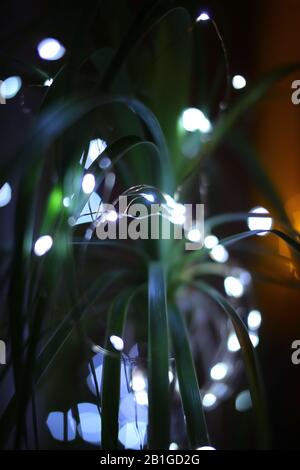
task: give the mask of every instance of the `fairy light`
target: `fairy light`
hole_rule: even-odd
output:
[[[202,21],[206,21],[210,20],[210,19],[209,15],[205,12],[203,12],[197,17],[196,22]]]
[[[257,333],[251,332],[249,335],[251,342],[254,348],[256,348],[259,344],[259,337]]]
[[[0,192],[0,207],[3,207],[7,205],[11,200],[12,194],[12,190],[10,184],[7,182],[1,187]]]
[[[175,225],[184,225],[184,224],[186,220],[185,215],[176,213],[175,213],[171,215],[169,219],[171,223],[173,223]]]
[[[246,79],[241,75],[235,75],[232,79],[232,85],[234,89],[239,90],[245,88],[247,84]]]
[[[227,396],[230,392],[228,385],[222,382],[215,382],[212,386],[210,391],[219,399],[221,399]]]
[[[225,278],[224,283],[224,288],[227,295],[231,297],[239,298],[243,295],[244,291],[244,287],[241,281],[237,277],[229,276]]]
[[[0,90],[0,94],[2,98],[6,99],[10,99],[14,98],[21,88],[22,84],[22,79],[18,76],[12,76],[7,78],[1,83]]]
[[[76,224],[76,219],[72,216],[68,218],[68,222],[69,226],[74,227]]]
[[[38,45],[37,50],[38,48],[38,53],[41,58],[45,60],[53,61],[58,60],[63,57],[65,53],[65,49],[58,40],[57,40],[53,38],[44,38]]]
[[[69,207],[71,203],[71,199],[70,198],[66,196],[66,197],[63,198],[63,206],[67,208]]]
[[[140,390],[142,391],[135,392],[135,398],[138,405],[144,406],[148,406],[148,393],[144,390]]]
[[[198,130],[203,133],[207,133],[211,131],[212,127],[210,122],[207,118],[202,111],[196,108],[188,108],[183,112],[182,117],[182,124],[185,130],[189,132],[194,132]]]
[[[195,228],[194,228],[190,230],[187,235],[188,240],[195,243],[200,241],[202,237],[201,231]]]
[[[247,222],[248,226],[251,231],[260,230],[271,230],[273,223],[273,221],[271,217],[259,217],[249,216],[247,220]],[[262,207],[256,207],[252,209],[251,208],[250,213],[257,214],[269,214],[268,210],[266,208]],[[262,236],[267,235],[268,232],[262,232],[257,235]]]
[[[136,392],[140,392],[146,389],[146,383],[145,378],[143,374],[140,370],[136,369],[138,370],[135,369],[132,374],[132,378],[131,385],[133,391]]]
[[[218,238],[214,235],[207,235],[204,240],[204,244],[205,248],[210,249],[211,249],[219,243],[219,242]]]
[[[216,448],[215,448],[211,446],[201,446],[203,447],[199,447],[195,450],[210,451],[216,451]]]
[[[107,157],[103,157],[99,162],[99,165],[100,169],[107,170],[105,169],[111,168],[109,167],[113,164],[112,163],[111,159]]]
[[[153,203],[154,203],[155,199],[154,195],[153,194],[149,194],[145,193],[144,195],[143,193],[143,196],[148,202]]]
[[[37,239],[34,246],[34,253],[38,256],[42,256],[46,254],[51,248],[53,244],[53,240],[51,236],[47,235],[44,235]]]
[[[244,412],[248,410],[252,407],[252,402],[250,392],[249,390],[244,390],[237,396],[235,402],[235,406],[236,410],[240,412]]]
[[[174,204],[172,201],[172,207],[168,204],[167,204],[170,209],[170,214],[169,218],[170,222],[176,225],[184,225],[186,218],[185,214],[186,212],[186,208],[183,204],[177,203],[174,200]]]
[[[178,450],[179,448],[178,444],[174,442],[172,442],[169,447],[169,450]]]
[[[93,235],[93,230],[90,228],[88,228],[85,233],[85,240],[91,240],[91,239]]]
[[[118,215],[116,211],[115,210],[111,210],[106,213],[105,214],[105,220],[111,222],[116,222],[118,219]]]
[[[260,328],[262,320],[261,313],[257,310],[251,310],[248,315],[247,322],[248,323],[248,327],[252,330],[256,330]]]
[[[91,194],[93,191],[95,187],[96,182],[95,181],[95,177],[94,175],[90,173],[86,173],[83,178],[82,183],[82,189],[85,194]]]
[[[171,195],[165,194],[164,193],[164,198],[168,207],[171,209],[174,209],[175,208],[177,203],[176,203],[175,199],[170,196]]]
[[[223,380],[226,376],[228,372],[228,367],[225,363],[221,362],[213,366],[210,372],[210,375],[213,380]]]
[[[114,348],[118,351],[122,351],[124,348],[124,342],[122,338],[116,335],[111,335],[109,339]]]
[[[217,245],[213,247],[210,253],[210,257],[215,261],[219,263],[225,263],[228,261],[229,257],[228,251],[226,249],[223,245],[219,244],[217,244]]]
[[[209,392],[210,393],[206,393],[203,397],[202,403],[205,408],[209,408],[213,407],[216,403],[217,402],[217,398],[214,394]]]
[[[50,87],[53,83],[53,78],[49,78],[44,81],[44,86]]]
[[[230,352],[236,352],[240,350],[240,344],[237,336],[233,331],[229,336],[227,342],[227,347]]]
[[[252,277],[251,279],[251,275],[248,271],[242,270],[239,274],[239,278],[243,286],[247,286],[251,283]]]

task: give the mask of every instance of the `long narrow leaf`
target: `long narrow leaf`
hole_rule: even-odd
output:
[[[220,305],[230,319],[234,327],[239,343],[240,343],[244,359],[246,371],[248,378],[250,391],[253,405],[256,412],[259,436],[261,445],[263,448],[267,448],[269,444],[269,431],[266,407],[264,396],[264,390],[259,367],[254,348],[249,337],[246,327],[234,309],[218,291],[202,281],[194,285]]]
[[[152,449],[168,449],[169,445],[170,425],[170,409],[168,372],[169,368],[169,346],[167,309],[166,296],[165,277],[163,265],[158,262],[152,262],[149,267],[148,298],[149,305],[148,310],[148,338],[149,384],[149,447]]]
[[[273,85],[285,77],[299,69],[300,65],[298,62],[287,66],[280,67],[270,73],[262,78],[257,83],[244,93],[241,97],[228,111],[216,126],[211,139],[205,147],[199,158],[188,166],[184,175],[182,183],[185,183],[193,175],[205,158],[212,154],[217,148],[222,141],[228,134],[244,112],[256,104],[259,100],[263,98]]]
[[[55,360],[58,354],[71,336],[75,326],[74,322],[72,320],[72,315],[70,314],[65,317],[60,323],[40,353],[36,361],[34,373],[34,382],[37,386]],[[14,395],[9,402],[0,418],[0,445],[3,446],[8,439],[16,421],[16,412],[17,402],[16,395]],[[96,284],[92,286],[91,293],[91,297],[95,301],[103,296],[103,293],[115,282],[121,277],[124,276],[124,270],[116,273],[105,274]],[[86,299],[84,298],[81,304],[74,306],[81,311],[81,318],[83,318],[88,310],[89,306],[86,305]]]
[[[191,446],[194,449],[208,444],[209,440],[208,435],[197,378],[188,338],[188,334],[184,319],[176,306],[173,305],[168,307],[168,311],[172,341],[174,349],[177,373],[183,407],[185,416],[188,435]]]
[[[109,315],[105,345],[106,355],[104,356],[102,380],[101,401],[102,416],[101,443],[103,449],[118,449],[118,419],[119,411],[120,389],[121,357],[121,353],[114,348],[110,340],[112,335],[122,338],[125,323],[130,300],[130,291],[126,290],[117,296],[112,306]]]

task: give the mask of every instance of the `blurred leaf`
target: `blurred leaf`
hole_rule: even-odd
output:
[[[35,362],[33,374],[34,383],[38,385],[40,381],[54,362],[57,356],[66,343],[70,338],[75,326],[71,313],[64,318],[55,329],[46,343],[41,350]],[[82,298],[79,305],[72,306],[81,312],[81,317],[84,318],[89,309],[90,303],[100,301],[104,293],[111,285],[124,276],[124,270],[106,273],[92,285],[88,294],[91,300],[87,301],[87,292]],[[0,443],[2,447],[9,438],[16,421],[17,403],[16,395],[13,395],[0,418]]]
[[[296,63],[278,68],[272,71],[261,79],[254,85],[245,91],[239,100],[227,111],[216,125],[213,132],[210,140],[207,144],[197,160],[193,161],[187,168],[182,181],[182,185],[197,171],[203,160],[213,153],[231,130],[243,113],[262,99],[273,85],[285,77],[296,71],[300,68],[300,64]]]
[[[181,314],[175,305],[168,306],[168,312],[173,345],[174,349],[178,379],[181,396],[186,422],[188,436],[192,450],[202,446],[208,445],[209,441],[203,408],[193,359],[189,343],[188,334],[185,322]]]
[[[105,74],[100,85],[100,89],[108,89],[111,85],[131,53],[156,24],[160,22],[163,18],[171,12],[178,9],[186,10],[186,5],[183,1],[173,0],[157,0],[142,8],[140,13],[134,21],[128,33],[122,42],[120,47]]]
[[[170,436],[170,402],[169,379],[168,375],[169,369],[169,337],[166,296],[165,275],[163,265],[158,262],[154,262],[149,265],[148,296],[149,305],[148,310],[148,352],[149,374],[149,437],[149,449],[168,449]]]
[[[101,444],[102,448],[112,450],[118,448],[119,414],[120,386],[121,364],[121,353],[114,348],[110,340],[112,334],[123,339],[124,330],[127,314],[131,299],[130,295],[130,291],[126,290],[118,295],[112,304],[109,315],[106,333],[105,348],[106,352],[104,356],[103,367],[101,399],[101,414],[102,418],[101,439]]]
[[[239,342],[241,346],[248,378],[250,391],[253,405],[256,413],[259,439],[262,447],[267,449],[269,446],[269,431],[263,383],[254,347],[253,346],[248,334],[247,329],[237,313],[234,309],[223,297],[216,289],[203,282],[198,282],[194,285],[217,302],[229,317],[233,325]]]
[[[273,184],[263,166],[260,162],[256,152],[253,146],[241,133],[235,132],[231,132],[229,142],[231,147],[235,149],[238,153],[239,158],[242,160],[245,167],[249,172],[252,177],[255,184],[260,190],[264,196],[276,211],[280,219],[284,222],[290,225],[289,219],[281,199]]]

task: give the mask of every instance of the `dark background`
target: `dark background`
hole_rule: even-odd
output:
[[[300,2],[296,0],[244,0],[243,2],[231,1],[200,2],[216,19],[225,41],[232,75],[239,73],[245,76],[249,83],[272,68],[286,63],[299,61]],[[300,339],[299,292],[286,287],[258,282],[255,285],[258,305],[264,316],[261,340],[259,351],[266,386],[273,433],[273,448],[299,448],[298,432],[300,421],[300,367],[291,364],[291,344],[296,339]],[[291,80],[300,78],[299,74],[281,83],[247,118],[245,124],[257,147],[263,163],[286,205],[287,210],[296,228],[300,228],[300,189],[299,185],[300,153],[300,108],[291,104]],[[37,65],[42,64],[36,52],[36,43],[45,36],[58,37],[67,48],[71,37],[72,23],[72,6],[66,2],[13,1],[1,2],[1,33],[0,40],[1,58],[0,79],[15,73],[16,63],[6,57],[17,57]],[[20,93],[5,106],[0,106],[0,128],[1,158],[21,140],[33,117],[42,95],[41,83],[33,83],[30,73],[25,70],[22,76],[24,85]],[[262,195],[258,192],[245,171],[234,157],[228,162],[225,151],[215,157],[223,170],[220,184],[225,195],[219,208],[216,204],[215,210],[238,211],[247,205],[251,207],[265,203]],[[229,399],[220,410],[213,412],[210,419],[214,428],[215,439],[221,448],[230,448],[233,437],[237,442],[241,432],[245,437],[241,446],[251,446],[253,429],[248,426],[248,415],[238,417],[233,412],[233,402]],[[8,241],[11,237],[13,200],[11,205],[0,209],[1,238]],[[120,22],[118,10],[122,2],[114,1],[116,21],[111,16],[107,28],[120,28],[121,35],[126,31],[128,24]],[[289,253],[279,242],[263,240],[261,244],[267,243],[284,255],[290,257]],[[91,32],[99,43],[106,40],[105,31],[100,30]],[[3,282],[1,309],[5,315],[5,282]],[[133,10],[137,12],[144,2],[130,1]],[[7,265],[1,263],[1,282],[5,280]],[[292,277],[298,274],[291,259],[290,272]],[[49,74],[53,73],[58,65],[49,63]],[[212,69],[214,59],[212,50]],[[16,183],[19,175],[14,176]]]

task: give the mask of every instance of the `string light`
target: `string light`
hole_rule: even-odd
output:
[[[253,231],[258,230],[271,230],[273,223],[273,222],[271,217],[257,217],[249,216],[247,220],[247,222],[249,229]],[[254,214],[269,214],[268,210],[263,207],[256,207],[250,210],[250,212]],[[268,232],[262,232],[257,235],[262,236],[267,235]]]
[[[118,215],[116,211],[115,210],[111,210],[106,213],[105,214],[105,220],[109,221],[110,222],[116,222],[118,218]]]
[[[235,75],[232,79],[232,85],[234,89],[239,90],[245,88],[247,83],[245,78],[241,75]]]
[[[109,168],[110,167],[112,163],[110,159],[111,158],[105,157],[104,157],[100,160],[99,165],[100,169],[104,169],[104,170]]]
[[[216,451],[216,448],[209,446],[203,446],[196,449],[196,450],[211,451]]]
[[[144,195],[143,193],[143,197],[148,201],[151,203],[153,203],[155,200],[155,198],[153,194],[149,194],[145,193]]]
[[[95,187],[95,183],[96,184],[94,175],[90,173],[86,173],[83,178],[82,183],[82,189],[85,194],[91,194],[93,191]]]
[[[148,406],[148,395],[146,391],[144,390],[140,390],[142,391],[135,392],[135,398],[138,405],[144,406]]]
[[[249,336],[252,344],[255,349],[259,344],[259,337],[257,333],[251,332]]]
[[[111,335],[109,339],[114,348],[118,351],[122,351],[124,348],[124,342],[122,338],[116,335]]]
[[[204,407],[206,408],[210,408],[216,404],[217,398],[213,393],[206,393],[203,398],[202,402]]]
[[[256,330],[260,328],[262,320],[261,313],[257,310],[253,310],[249,312],[248,319],[247,318],[248,327],[252,330]]]
[[[195,243],[200,241],[202,237],[201,231],[195,228],[194,228],[190,230],[187,235],[188,240]]]
[[[168,205],[171,209],[169,219],[170,222],[176,225],[184,225],[186,218],[185,214],[186,212],[186,208],[183,204],[177,203],[174,200],[174,203],[172,203],[172,207]]]
[[[65,53],[65,49],[58,40],[57,40],[53,38],[44,38],[38,45],[37,50],[38,48],[38,53],[41,58],[45,60],[53,61],[62,58]]]
[[[211,249],[210,256],[214,261],[221,263],[225,263],[228,261],[229,257],[228,251],[226,249],[223,245],[219,244],[215,246]]]
[[[64,197],[63,200],[63,206],[67,208],[68,207],[69,207],[71,203],[71,199],[68,197]]]
[[[252,407],[252,403],[251,396],[249,390],[244,390],[246,391],[242,391],[236,398],[235,402],[235,406],[236,410],[240,412],[244,412],[248,410]]]
[[[34,246],[34,253],[38,256],[42,256],[46,254],[51,248],[53,244],[53,240],[51,236],[47,235],[44,235],[37,239]]]
[[[227,341],[227,347],[230,352],[236,352],[240,350],[240,344],[236,334],[233,331],[229,336],[229,337]]]
[[[182,124],[185,130],[190,132],[194,132],[198,130],[203,133],[207,133],[211,131],[212,127],[210,122],[207,118],[202,111],[196,108],[188,108],[183,112],[182,119]]]
[[[211,249],[219,243],[219,241],[217,237],[213,235],[209,235],[205,237],[204,241],[204,245],[207,249]]]
[[[44,85],[45,86],[50,87],[53,83],[53,78],[49,78],[45,80]]]
[[[177,443],[173,442],[172,442],[169,447],[169,450],[178,450],[179,448]]]
[[[0,90],[0,94],[2,98],[6,99],[10,99],[14,98],[21,88],[22,84],[22,79],[18,76],[11,76],[6,79],[1,83]]]
[[[197,17],[196,22],[202,21],[206,21],[210,20],[210,19],[209,15],[205,12],[203,12]]]
[[[1,188],[0,191],[0,207],[3,207],[7,205],[11,200],[12,194],[12,190],[10,184],[6,182]]]
[[[242,296],[244,292],[244,288],[242,283],[241,283],[240,279],[237,278],[232,276],[229,276],[225,278],[224,283],[224,288],[227,295],[233,297],[238,298]]]
[[[169,195],[168,194],[164,194],[164,198],[166,202],[168,207],[172,209],[174,209],[175,208],[177,203],[174,198],[173,198]]]
[[[140,370],[136,369],[135,369],[132,374],[132,378],[131,385],[133,391],[138,392],[139,392],[145,389],[146,387],[146,383],[145,378],[143,374]]]
[[[221,362],[213,366],[210,372],[210,375],[213,380],[223,380],[226,376],[228,372],[228,367],[225,363]]]

